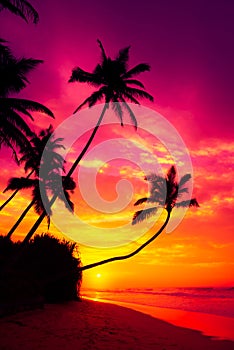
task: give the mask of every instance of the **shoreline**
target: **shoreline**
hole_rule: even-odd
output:
[[[21,349],[28,350],[48,350],[59,349],[72,350],[74,349],[85,350],[93,349],[98,350],[111,350],[115,349],[124,350],[136,349],[141,350],[170,350],[168,349],[180,350],[184,349],[189,350],[205,349],[208,350],[231,350],[234,346],[234,342],[226,340],[217,340],[203,335],[197,331],[185,328],[179,327],[137,311],[112,304],[83,300],[80,302],[72,302],[61,304],[53,304],[45,305],[44,309],[23,312],[0,319],[0,334],[1,350],[17,350]]]
[[[234,341],[234,318],[230,317],[211,314],[200,312],[190,311],[172,308],[167,308],[145,305],[146,304],[131,303],[129,302],[112,300],[108,299],[94,298],[83,296],[82,295],[82,299],[116,305],[140,312],[153,317],[167,322],[175,326],[199,331],[206,336],[208,336],[214,339],[225,340],[229,340]]]

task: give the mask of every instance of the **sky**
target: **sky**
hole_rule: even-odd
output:
[[[109,264],[84,272],[83,286],[89,288],[131,288],[173,286],[230,286],[234,284],[233,268],[234,264],[233,213],[233,169],[234,57],[234,6],[232,1],[216,1],[211,4],[203,1],[119,1],[113,3],[109,1],[52,1],[41,2],[32,0],[31,4],[38,10],[40,18],[38,25],[27,23],[7,11],[1,11],[0,31],[3,38],[8,41],[15,55],[37,58],[45,62],[29,75],[30,85],[20,93],[19,97],[35,100],[48,106],[55,114],[56,120],[37,114],[31,127],[37,131],[51,123],[57,128],[94,89],[79,83],[67,84],[73,67],[79,66],[91,72],[101,57],[96,39],[101,39],[108,55],[114,57],[121,48],[131,45],[130,54],[130,67],[141,62],[149,63],[152,70],[139,76],[149,93],[154,96],[154,103],[141,101],[143,106],[161,114],[180,135],[189,152],[193,167],[194,195],[200,203],[200,208],[189,210],[178,227],[171,234],[164,234],[137,256],[127,261]],[[136,133],[133,128],[102,125],[92,146],[102,145],[92,157],[92,152],[82,162],[79,171],[88,176],[96,169],[98,191],[104,200],[113,202],[117,197],[115,185],[122,179],[130,181],[134,191],[127,207],[113,215],[93,210],[81,196],[79,187],[73,196],[76,206],[75,213],[87,222],[93,233],[97,232],[97,227],[119,227],[121,237],[141,232],[141,228],[122,228],[125,223],[131,221],[134,210],[133,202],[148,193],[139,164],[147,164],[155,170],[155,160],[166,171],[174,161],[158,140],[140,130]],[[90,247],[80,244],[79,248],[83,264],[94,262],[114,255],[132,251],[158,228],[162,221],[162,216],[154,227],[130,244],[110,249]],[[30,200],[30,194],[24,191],[1,213],[1,233],[6,234],[13,222]],[[107,149],[104,142],[120,138],[140,143],[133,150],[133,146],[121,148],[120,155],[125,161],[113,160],[104,164]],[[23,171],[16,166],[7,150],[2,149],[0,154],[2,166],[0,190],[4,190],[9,176],[23,176]],[[15,234],[15,239],[21,239],[37,218],[32,210]],[[78,141],[68,156],[68,165],[81,148],[88,135],[84,135]],[[63,238],[62,233],[52,224],[50,232]],[[135,154],[145,152],[145,146],[148,153],[139,161]],[[149,117],[149,124],[156,133],[159,129]],[[37,232],[46,232],[46,222]],[[9,195],[0,193],[1,203]],[[143,126],[145,122],[144,116],[138,116]],[[82,227],[81,239],[87,232]],[[95,114],[90,122],[94,127]],[[64,210],[57,204],[58,212]],[[67,138],[71,137],[70,131],[67,131]],[[79,177],[77,171],[73,178]],[[151,161],[150,153],[155,157]],[[131,159],[132,153],[136,164]],[[82,124],[87,126],[87,120]]]

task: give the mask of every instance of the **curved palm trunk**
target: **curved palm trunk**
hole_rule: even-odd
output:
[[[7,235],[8,238],[10,238],[16,229],[24,218],[33,205],[34,205],[35,201],[36,200],[32,200],[25,210],[23,212],[19,218],[10,230]]]
[[[78,157],[67,174],[65,178],[70,178],[73,173],[89,147],[96,134],[101,123],[107,108],[108,108],[108,104],[106,103],[104,107],[96,125],[87,143]],[[27,243],[31,238],[47,214],[45,210],[43,212],[30,230],[24,239],[22,243]],[[50,207],[52,206],[55,201],[57,197],[57,194],[55,193],[50,202]]]
[[[170,212],[167,212],[167,217],[164,223],[157,233],[156,233],[148,240],[138,248],[131,253],[125,255],[119,256],[114,257],[100,261],[95,263],[89,264],[80,268],[81,272],[82,271],[96,267],[104,264],[116,261],[123,260],[127,259],[132,257],[138,253],[158,237],[167,225],[169,221],[170,217]]]
[[[19,189],[15,190],[11,196],[0,206],[0,211],[12,200],[19,191]],[[32,170],[27,176],[26,178],[28,179],[33,174],[34,170]],[[6,189],[2,192],[4,193]]]

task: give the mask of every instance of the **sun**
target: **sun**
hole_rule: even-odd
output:
[[[101,276],[101,274],[99,273],[95,276],[98,278],[102,277]]]

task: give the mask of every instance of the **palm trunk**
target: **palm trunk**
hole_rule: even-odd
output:
[[[126,255],[118,256],[103,260],[100,261],[95,263],[89,264],[80,268],[81,272],[82,271],[89,269],[105,264],[116,261],[124,260],[132,257],[138,253],[158,237],[167,225],[169,221],[170,217],[170,212],[167,212],[167,217],[164,223],[157,233],[156,233],[148,240],[138,248],[131,253],[130,253]]]
[[[101,123],[107,108],[108,108],[106,103],[105,105],[100,116],[98,121],[88,141],[86,145],[74,163],[69,171],[66,176],[67,178],[71,177],[72,174],[78,165],[80,161],[83,157],[84,155],[87,151],[96,134]]]
[[[24,218],[28,212],[34,204],[35,203],[35,199],[33,200],[32,200],[25,210],[23,212],[19,218],[10,230],[7,235],[8,238],[10,239],[12,235],[21,222]]]
[[[108,106],[106,103],[105,105],[100,116],[96,125],[87,143],[78,157],[67,174],[65,178],[70,178],[73,173],[81,160],[88,149],[97,132],[105,113]],[[27,235],[24,239],[22,243],[27,243],[31,238],[43,220],[47,214],[45,210],[43,212],[30,230]],[[55,193],[50,202],[50,207],[52,206],[56,199],[57,198],[57,194]]]
[[[37,220],[28,233],[22,242],[22,245],[25,245],[31,238],[37,229],[40,225],[43,220],[47,215],[47,212],[44,210]],[[50,202],[50,206],[52,206],[55,201],[57,197],[57,193],[56,195],[55,193]]]
[[[11,196],[0,206],[0,211],[12,200],[19,191],[19,189],[15,190]],[[33,169],[27,176],[26,178],[28,179],[33,173],[34,171]],[[6,190],[6,189],[2,192],[4,193]]]

